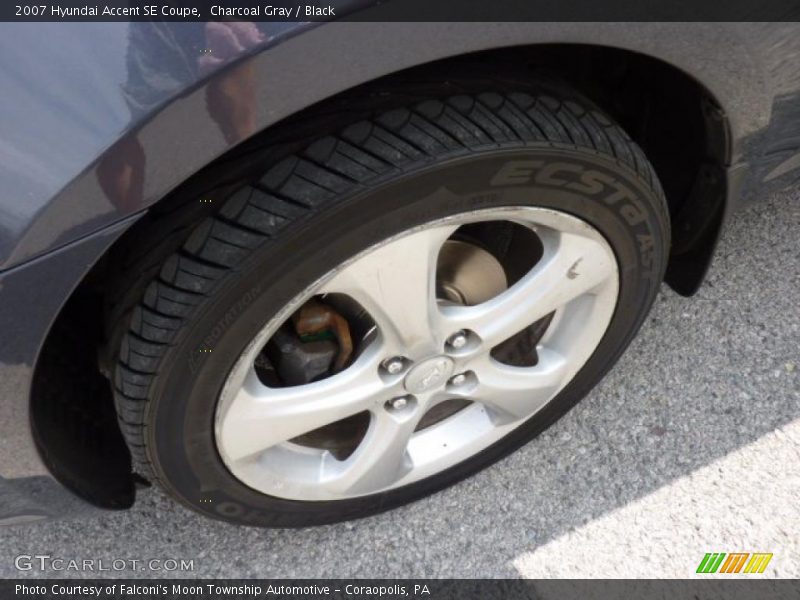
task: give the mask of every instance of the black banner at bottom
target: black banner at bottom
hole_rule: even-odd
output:
[[[133,580],[93,579],[71,580],[0,580],[0,599],[57,600],[102,599],[175,600],[291,599],[296,598],[320,600],[353,599],[412,600],[441,600],[473,598],[486,599],[544,599],[562,600],[574,598],[583,600],[674,599],[684,598],[750,600],[795,599],[800,597],[800,580],[760,580],[738,578],[719,579],[668,580],[359,580]]]

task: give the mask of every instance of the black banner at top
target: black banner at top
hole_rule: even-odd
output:
[[[539,22],[604,21],[652,22],[687,21],[800,21],[800,0],[453,0],[116,0],[10,0],[0,3],[0,21],[12,22],[193,21],[236,20],[242,21],[299,22],[338,20],[372,22],[455,22],[524,21]]]

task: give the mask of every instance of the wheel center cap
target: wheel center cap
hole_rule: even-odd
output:
[[[449,357],[443,356],[438,356],[426,360],[414,366],[405,377],[404,384],[406,390],[412,394],[416,394],[426,392],[442,386],[450,377],[454,369],[454,363]]]

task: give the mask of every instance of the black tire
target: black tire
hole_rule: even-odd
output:
[[[325,113],[319,126],[332,133],[302,144],[302,148],[262,166],[250,159],[249,170],[218,205],[220,209],[194,226],[179,249],[160,259],[157,274],[115,312],[110,339],[115,340],[113,378],[119,420],[139,474],[160,484],[181,502],[210,517],[251,525],[282,527],[306,526],[362,517],[412,501],[452,484],[503,457],[536,436],[578,402],[605,374],[630,342],[648,312],[663,276],[669,244],[668,214],[659,181],[643,153],[621,128],[586,100],[567,90],[468,93],[417,100],[347,124],[353,112]],[[366,247],[417,224],[468,209],[530,204],[533,198],[536,205],[564,210],[589,222],[607,238],[620,263],[620,293],[614,317],[599,347],[574,379],[545,409],[488,449],[438,475],[398,489],[348,500],[305,502],[267,496],[250,489],[230,474],[217,454],[213,432],[214,413],[220,388],[233,364],[256,331],[312,281]]]

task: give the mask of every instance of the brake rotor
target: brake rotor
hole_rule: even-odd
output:
[[[452,239],[446,241],[441,248],[437,264],[437,297],[446,302],[467,306],[479,304],[492,298],[507,289],[507,278],[502,264],[488,251],[475,244],[459,240]]]

